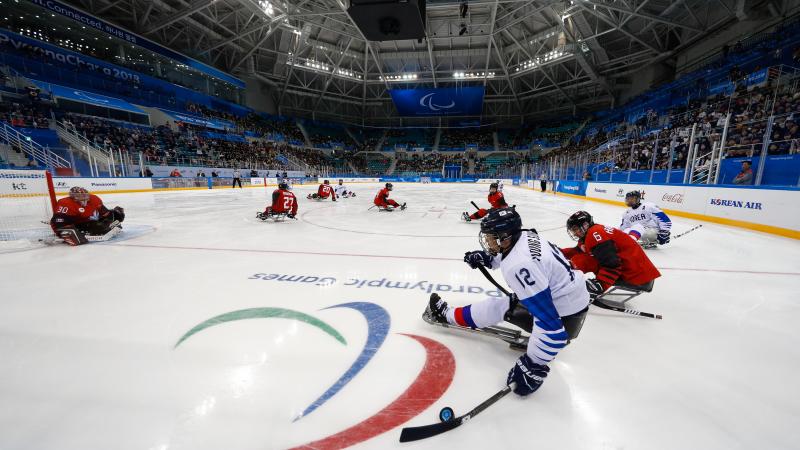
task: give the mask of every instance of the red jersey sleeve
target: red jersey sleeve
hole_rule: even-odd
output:
[[[621,270],[622,262],[620,258],[617,246],[614,240],[614,233],[612,228],[607,228],[596,223],[587,230],[584,240],[586,251],[592,254],[598,262],[600,267],[596,277],[606,291],[617,281],[621,274]]]
[[[506,207],[508,206],[504,198],[504,195],[500,192],[496,192],[488,195],[488,200],[491,206],[496,209]]]

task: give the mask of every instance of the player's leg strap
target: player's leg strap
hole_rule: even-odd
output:
[[[509,308],[504,317],[504,320],[515,325],[531,334],[532,331],[533,323],[533,318],[529,311],[523,306],[519,302],[518,298],[515,295],[510,301]]]
[[[578,337],[584,323],[586,316],[588,313],[588,306],[581,311],[577,313],[566,316],[561,317],[562,323],[569,337],[570,342]]]

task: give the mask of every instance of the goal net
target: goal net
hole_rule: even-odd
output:
[[[420,182],[426,184],[431,183],[431,177],[429,176],[421,176],[420,178]]]
[[[2,170],[0,172],[0,252],[26,249],[38,246],[53,236],[49,223],[55,204],[55,195],[51,175],[48,171],[25,170]]]

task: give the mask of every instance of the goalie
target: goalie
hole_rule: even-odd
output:
[[[85,244],[92,240],[106,241],[121,231],[121,223],[125,219],[124,209],[118,206],[110,210],[105,207],[101,199],[97,196],[89,193],[85,188],[75,186],[70,189],[68,196],[61,199],[57,202],[54,214],[50,222],[52,228],[56,235],[69,245],[74,246]],[[90,240],[87,236],[99,238]]]
[[[499,182],[491,183],[489,191],[488,200],[492,208],[489,210],[481,208],[471,215],[464,211],[461,218],[467,222],[480,219],[486,216],[490,210],[496,209],[508,207],[508,205],[505,200]]]
[[[297,200],[294,194],[289,189],[289,185],[284,181],[278,184],[278,188],[272,193],[272,204],[266,207],[265,211],[257,213],[256,217],[264,221],[270,218],[275,219],[285,217],[294,219],[297,213],[298,207]]]

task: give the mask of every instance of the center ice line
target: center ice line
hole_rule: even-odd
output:
[[[115,246],[137,248],[147,248],[181,250],[212,251],[243,252],[248,253],[290,254],[320,256],[353,257],[400,259],[430,261],[447,261],[462,262],[463,258],[454,258],[423,256],[384,255],[366,254],[298,251],[282,250],[250,249],[221,248],[199,247],[157,245],[139,244],[105,244],[108,246]],[[656,267],[660,270],[675,271],[687,271],[754,274],[763,275],[796,276],[800,276],[800,272],[757,271],[730,269],[697,268],[685,267]]]

